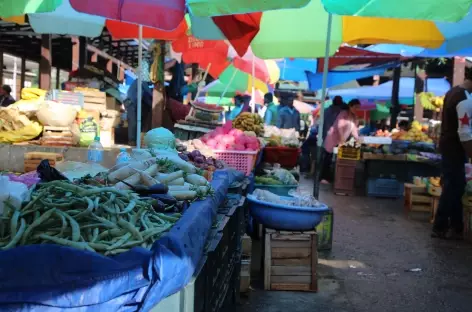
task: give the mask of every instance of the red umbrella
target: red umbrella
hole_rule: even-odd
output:
[[[188,29],[186,21],[182,20],[178,27],[171,31],[165,31],[154,28],[148,27],[143,27],[143,39],[157,39],[169,41],[175,40],[185,35]],[[129,23],[112,20],[106,20],[106,26],[111,35],[116,39],[139,38],[139,26],[136,24]]]

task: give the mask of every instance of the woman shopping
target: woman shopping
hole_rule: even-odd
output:
[[[349,102],[346,108],[341,111],[337,117],[332,127],[329,129],[324,142],[323,159],[323,166],[321,169],[321,181],[331,181],[331,164],[333,155],[333,151],[336,146],[341,145],[347,141],[352,135],[357,141],[359,136],[358,133],[356,112],[360,107],[360,100],[354,99]]]

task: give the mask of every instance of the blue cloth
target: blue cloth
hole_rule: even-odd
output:
[[[231,111],[229,115],[229,120],[234,120],[242,111],[244,107],[244,105],[240,104],[242,105],[236,106],[231,110]]]
[[[379,100],[391,100],[393,83],[391,80],[377,86],[373,86],[357,88],[336,90],[330,90],[329,93],[330,97],[338,96],[342,96],[345,101],[356,98],[360,99]],[[413,104],[415,80],[414,78],[402,77],[400,80],[399,98],[402,104]],[[451,86],[445,78],[428,78],[426,81],[426,87],[428,92],[432,92],[437,96],[444,96]]]
[[[323,130],[322,137],[323,143],[329,130],[333,125],[336,120],[337,116],[338,116],[342,109],[342,106],[337,106],[331,105],[331,106],[327,108],[324,112]]]
[[[329,88],[346,83],[347,82],[362,78],[369,77],[376,75],[381,75],[389,68],[395,67],[399,66],[399,63],[395,62],[390,63],[375,67],[357,70],[343,71],[329,71],[327,77],[327,88]],[[322,88],[323,73],[314,73],[310,71],[306,71],[306,79],[308,80],[309,90],[316,91]]]
[[[277,123],[277,127],[281,129],[288,129],[295,128],[298,132],[300,129],[300,115],[298,111],[294,108],[291,108],[287,106],[285,106],[280,109],[278,118]]]
[[[367,136],[371,134],[373,132],[375,132],[375,128],[374,130],[370,125],[367,125],[363,127],[359,132],[359,134],[363,136]]]
[[[231,170],[217,170],[213,177],[212,185],[215,190],[215,195],[202,201],[194,202],[167,234],[154,243],[151,250],[136,248],[115,257],[107,257],[91,252],[54,245],[36,245],[24,246],[0,252],[0,277],[2,281],[0,288],[0,311],[11,311],[57,312],[61,311],[80,312],[119,311],[148,311],[165,298],[180,290],[190,281],[203,254],[206,241],[218,208],[225,199],[229,185],[245,177],[242,173]]]

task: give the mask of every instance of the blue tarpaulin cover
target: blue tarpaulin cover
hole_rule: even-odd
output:
[[[329,88],[343,84],[350,81],[358,79],[382,74],[389,68],[395,67],[399,65],[398,63],[390,63],[374,67],[361,69],[357,70],[335,71],[329,71],[327,77],[327,88]],[[306,78],[309,84],[309,89],[313,91],[319,91],[322,87],[323,73],[314,73],[310,71],[306,71]]]
[[[335,90],[330,90],[329,93],[330,97],[338,96],[342,96],[345,101],[353,98],[377,100],[391,100],[393,81],[389,81],[377,86],[359,87],[359,88]],[[414,90],[415,78],[402,77],[400,80],[399,100],[404,101],[408,101],[412,103],[412,100],[414,96]],[[450,89],[450,85],[445,78],[429,78],[426,83],[428,92],[432,92],[437,96],[442,96]]]
[[[243,174],[233,170],[219,170],[214,173],[212,184],[215,190],[215,196],[193,203],[169,232],[154,244],[151,250],[136,248],[115,257],[106,257],[99,254],[55,245],[38,245],[24,246],[0,252],[0,311],[29,311],[40,312],[71,311],[75,312],[116,311],[148,311],[163,299],[177,292],[190,281],[203,254],[207,236],[211,228],[217,209],[224,200],[229,186],[233,182],[244,178]]]

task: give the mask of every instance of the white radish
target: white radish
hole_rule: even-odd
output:
[[[184,178],[179,178],[174,180],[173,180],[167,183],[167,185],[177,185],[182,186],[186,183],[185,182]]]
[[[168,194],[174,197],[175,199],[180,200],[192,200],[196,198],[197,196],[197,192],[195,191],[170,191],[170,189]]]
[[[135,170],[133,169],[141,170],[145,170],[147,169],[156,163],[156,159],[153,158],[145,160],[132,162],[126,165],[115,170],[111,170],[108,176],[108,178],[111,183],[115,183],[119,181],[120,180],[124,180],[131,176],[135,174]]]
[[[187,182],[197,186],[206,186],[208,183],[208,181],[202,176],[195,174],[190,174],[186,176],[185,179]]]
[[[158,175],[157,180],[159,180],[160,183],[167,184],[172,181],[181,178],[183,178],[184,174],[184,171],[180,170],[175,172],[174,172],[167,175],[166,177],[162,178],[161,179],[161,175]]]
[[[181,185],[170,185],[168,186],[169,192],[178,191],[189,191],[191,190],[191,186]]]
[[[141,178],[141,174],[138,172],[137,172],[125,179],[123,181],[133,186],[136,186],[140,184]],[[119,183],[115,184],[115,188],[119,190],[128,190],[132,188],[122,182],[117,182]]]

